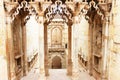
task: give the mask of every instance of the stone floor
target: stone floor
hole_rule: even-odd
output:
[[[33,68],[27,75],[28,76],[24,76],[21,80],[39,80],[40,76],[38,69]]]
[[[49,76],[47,77],[44,76],[44,73],[41,69],[41,72],[38,66],[38,64],[35,64],[33,68],[27,75],[28,76],[24,76],[21,80],[96,80],[91,76],[90,76],[84,68],[80,65],[79,64],[79,69],[75,68],[73,70],[73,76],[69,76],[65,75],[67,74],[67,69],[49,69]]]
[[[67,74],[67,70],[65,69],[49,69],[49,76],[48,77],[44,77],[44,74],[40,74],[39,70],[40,72],[40,70],[37,69],[39,68],[34,68],[29,72],[27,76],[24,77],[20,80],[96,80],[88,74],[87,71],[83,70],[85,69],[81,67],[83,66],[81,66],[78,71],[79,72],[74,72],[72,77],[65,75]]]
[[[6,76],[7,76],[8,72],[7,74],[7,62],[5,57],[0,55],[0,80],[8,80]]]
[[[46,80],[72,80],[71,77],[70,77],[66,75],[67,73],[66,69],[50,69],[49,72],[50,76],[49,74],[49,78],[48,76]]]

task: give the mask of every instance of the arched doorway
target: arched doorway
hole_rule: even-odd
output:
[[[66,4],[62,3],[62,1],[60,0],[56,0],[56,2],[52,4],[47,8],[46,9],[44,12],[44,60],[45,64],[44,65],[45,72],[45,76],[48,76],[49,75],[49,71],[48,69],[49,65],[48,56],[48,47],[49,49],[48,43],[49,45],[47,30],[48,32],[48,24],[49,26],[51,22],[56,22],[54,23],[62,22],[62,24],[66,24],[68,27],[68,31],[67,29],[68,33],[67,35],[68,37],[68,42],[67,40],[68,44],[68,49],[67,54],[68,52],[67,61],[67,67],[68,65],[67,70],[67,75],[70,75],[71,77],[72,73],[72,63],[71,54],[72,46],[71,48],[72,42],[72,30],[73,20],[72,22],[73,17],[73,13],[72,9],[67,6]],[[56,50],[58,50],[57,48]]]
[[[52,69],[61,69],[62,67],[61,58],[57,56],[55,56],[52,60]]]

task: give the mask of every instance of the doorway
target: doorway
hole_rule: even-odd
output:
[[[61,69],[62,67],[61,58],[57,56],[55,56],[52,60],[52,69]]]

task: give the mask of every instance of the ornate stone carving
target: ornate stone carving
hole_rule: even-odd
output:
[[[103,20],[105,17],[111,11],[112,4],[111,3],[103,3],[104,1],[102,1],[100,0],[99,2],[96,2],[92,0],[90,2],[88,2],[88,4],[81,5],[83,7],[79,13],[79,15],[85,16],[85,19],[93,21],[94,18],[93,17],[96,14],[100,15],[102,17]],[[90,15],[94,15],[92,17]],[[83,6],[84,6],[84,7]]]
[[[33,5],[28,2],[24,0],[22,2],[18,3],[12,3],[14,4],[6,2],[4,3],[6,12],[8,12],[8,13],[11,17],[11,21],[13,21],[16,17],[17,15],[22,14],[20,15],[24,16],[24,21],[26,24],[27,20],[29,20],[31,15],[36,15],[36,19],[38,22],[42,22],[39,20],[39,14],[41,13],[40,11],[41,11],[41,4],[39,3],[38,5],[40,10],[37,11],[36,10],[35,5],[33,8]],[[38,15],[38,11],[39,13]],[[9,9],[9,7],[10,7],[10,8]],[[37,9],[38,9],[38,8],[37,7]]]
[[[14,13],[13,12],[12,17],[13,21],[15,17],[19,14],[21,9],[23,9],[23,11],[28,12],[29,12],[29,15],[37,14],[35,10],[35,8],[30,5],[29,5],[27,1],[22,1],[20,5],[19,3],[19,5],[16,9]],[[25,17],[25,19],[26,19],[26,18]]]
[[[72,21],[73,13],[71,9],[66,5],[64,3],[63,4],[61,0],[56,0],[55,3],[50,5],[46,10],[44,14],[45,18],[45,21],[50,22],[51,22],[51,20],[55,18],[53,17],[57,14],[58,14],[62,17],[64,21],[68,23],[70,21]]]

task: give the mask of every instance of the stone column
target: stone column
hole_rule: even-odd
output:
[[[8,66],[9,78],[10,80],[14,80],[16,78],[15,73],[15,62],[14,57],[15,59],[14,55],[15,57],[13,50],[13,32],[12,27],[11,18],[8,14],[6,17],[6,50],[8,62]],[[11,54],[12,54],[12,55],[11,56]]]
[[[44,23],[44,63],[45,61],[44,66],[45,72],[45,76],[49,76],[48,67],[49,67],[48,58],[48,48],[47,35],[47,23]]]
[[[22,26],[22,46],[23,58],[23,69],[24,67],[23,71],[23,75],[26,76],[28,72],[28,68],[27,57],[27,38],[26,34],[27,36],[26,31],[26,27],[23,23]]]
[[[89,54],[88,61],[88,71],[91,76],[92,74],[92,67],[93,63],[92,65],[93,61],[92,58],[93,60],[93,24],[91,23],[89,23],[89,29],[88,42],[88,51],[89,49],[88,53],[89,52],[88,56]]]
[[[103,34],[104,38],[103,36],[104,44],[103,42],[104,46],[103,57],[103,63],[102,67],[103,65],[102,70],[102,80],[108,80],[107,72],[107,68],[108,68],[107,64],[108,60],[107,62],[109,52],[108,54],[108,43],[109,29],[109,17],[110,16],[106,15],[105,20],[104,32],[104,36]]]
[[[40,74],[44,74],[44,46],[43,48],[44,44],[44,31],[43,18],[43,14],[41,17],[40,15],[38,20],[39,28],[39,54],[38,59],[39,57],[38,61],[39,60]]]
[[[67,75],[72,76],[72,61],[71,56],[72,48],[71,50],[72,44],[72,26],[70,25],[68,25],[68,62],[67,71]]]
[[[78,79],[79,77],[78,78],[79,74],[79,62],[78,55],[80,46],[79,45],[79,38],[78,33],[79,35],[79,31],[80,21],[79,23],[80,19],[79,21],[79,16],[75,16],[74,19],[74,21],[72,29],[72,36],[71,34],[72,38],[72,50],[73,56],[72,54],[73,65],[72,63],[73,70],[72,74],[73,80],[80,80]]]

